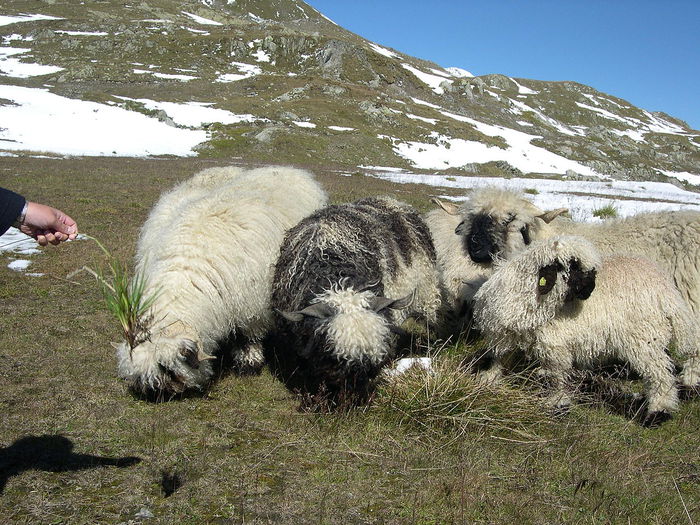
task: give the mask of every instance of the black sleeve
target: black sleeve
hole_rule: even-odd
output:
[[[4,234],[20,215],[26,201],[25,198],[18,194],[0,187],[0,235]]]

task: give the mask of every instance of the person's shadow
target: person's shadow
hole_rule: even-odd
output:
[[[82,470],[105,466],[127,467],[142,461],[137,457],[129,457],[113,458],[73,453],[74,443],[62,435],[44,435],[42,436],[29,436],[18,439],[8,447],[0,448],[0,495],[3,494],[8,479],[29,470],[41,470],[51,472],[62,472]]]

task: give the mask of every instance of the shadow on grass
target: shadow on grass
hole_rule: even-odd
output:
[[[73,453],[74,443],[62,435],[44,435],[42,436],[29,436],[18,439],[8,447],[0,448],[0,496],[4,491],[5,485],[10,478],[29,470],[40,470],[50,472],[64,472],[90,469],[102,466],[114,466],[122,468],[139,463],[141,459],[137,457],[127,457],[115,458],[95,456],[87,454]]]

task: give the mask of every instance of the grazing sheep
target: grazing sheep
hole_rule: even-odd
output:
[[[455,230],[462,219],[455,213],[451,213],[458,208],[451,203],[443,203],[437,199],[432,200],[443,209],[436,209],[425,214],[424,219],[430,231],[435,247],[443,294],[443,305],[440,317],[443,336],[457,335],[471,328],[471,306],[474,294],[492,272],[491,264],[477,263],[473,262],[469,256],[465,242],[455,235]]]
[[[511,191],[494,189],[485,189],[474,192],[467,204],[462,209],[452,211],[461,214],[463,220],[457,228],[456,233],[464,237],[471,259],[477,263],[488,264],[496,257],[509,258],[523,249],[533,241],[562,234],[583,236],[592,242],[602,254],[626,254],[645,257],[657,263],[668,273],[696,316],[700,316],[700,213],[693,211],[670,211],[641,214],[623,219],[606,221],[601,224],[578,223],[559,216],[568,210],[560,209],[544,212],[520,195]]]
[[[146,295],[156,295],[147,320],[148,337],[131,350],[126,343],[120,344],[117,351],[119,376],[126,379],[136,391],[173,393],[192,388],[202,389],[212,377],[211,358],[221,344],[230,343],[237,347],[233,353],[234,366],[242,372],[257,372],[263,365],[261,342],[273,321],[269,303],[273,267],[285,231],[326,203],[327,197],[310,173],[292,168],[268,167],[246,171],[231,167],[204,170],[162,196],[151,212],[143,227],[137,248],[136,272],[144,278]]]
[[[393,357],[394,333],[407,317],[415,314],[434,324],[440,301],[440,291],[433,244],[427,227],[420,217],[409,205],[385,197],[363,199],[353,203],[330,206],[315,213],[290,230],[283,241],[273,283],[272,306],[280,313],[276,330],[271,332],[268,363],[273,372],[292,390],[307,396],[313,401],[327,403],[330,407],[366,402],[371,395],[376,378],[382,367]]]
[[[700,331],[688,307],[663,270],[647,259],[611,255],[601,260],[596,249],[581,236],[557,236],[533,243],[530,248],[508,261],[498,262],[494,273],[476,294],[474,308],[475,319],[485,337],[495,362],[482,378],[495,381],[500,375],[500,357],[513,350],[521,350],[540,363],[542,373],[551,383],[553,391],[547,401],[556,408],[568,406],[571,401],[566,388],[567,375],[574,368],[591,368],[610,359],[626,362],[644,380],[648,403],[646,423],[658,422],[668,417],[677,408],[678,396],[673,359],[665,352],[672,340],[676,341],[678,355],[684,357],[684,367],[678,378],[682,386],[692,389],[700,384],[700,355],[697,344]]]

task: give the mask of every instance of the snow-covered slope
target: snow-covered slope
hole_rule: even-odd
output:
[[[465,69],[441,67],[367,41],[343,29],[300,0],[151,0],[134,3],[8,0],[0,8],[0,152],[6,155],[45,153],[60,155],[184,155],[244,156],[252,160],[285,162],[329,162],[343,166],[378,165],[407,169],[515,176],[526,174],[594,179],[653,180],[695,184],[700,176],[700,133],[668,115],[647,112],[615,97],[574,82],[547,82],[494,75],[475,77]]]

